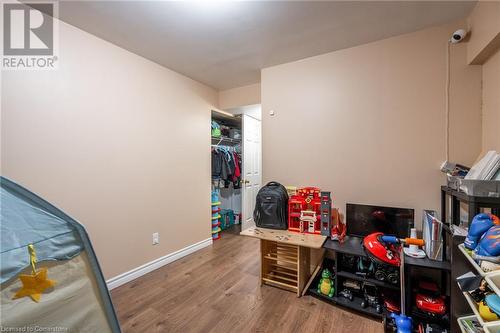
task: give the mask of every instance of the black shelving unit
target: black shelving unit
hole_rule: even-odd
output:
[[[333,297],[329,297],[318,292],[317,290],[317,286],[321,277],[321,270],[309,288],[308,293],[321,300],[334,305],[342,306],[361,313],[366,315],[378,318],[382,318],[386,313],[377,313],[375,308],[369,307],[365,308],[361,307],[362,297],[355,295],[353,301],[351,301],[341,296],[337,296],[337,279],[335,279],[335,284],[336,292]]]
[[[337,271],[336,275],[342,277],[347,278],[351,280],[355,280],[361,282],[368,282],[375,285],[379,287],[396,290],[400,290],[399,284],[393,284],[375,279],[362,276],[347,271],[339,270],[341,271]]]
[[[441,186],[441,220],[446,223],[450,223],[456,225],[460,225],[460,204],[463,203],[467,205],[468,217],[468,225],[476,214],[480,213],[483,208],[490,208],[493,214],[498,215],[500,211],[500,198],[470,196],[460,191],[445,186]],[[461,332],[456,318],[466,315],[471,314],[472,312],[461,290],[456,282],[456,278],[470,271],[475,272],[473,267],[458,248],[458,245],[464,242],[465,237],[461,236],[453,236],[449,242],[452,267],[451,270],[451,284],[450,293],[451,301],[450,318],[451,332]],[[449,210],[447,203],[451,200]]]
[[[500,198],[490,197],[481,197],[468,195],[463,192],[445,186],[441,186],[441,221],[448,223],[450,220],[452,224],[459,225],[460,223],[460,203],[465,203],[468,207],[468,221],[470,222],[474,216],[480,212],[482,208],[490,208],[493,214],[498,215],[500,211]],[[451,206],[449,212],[447,208],[447,196],[451,197]],[[448,214],[450,218],[448,220]]]
[[[308,292],[314,296],[329,303],[345,307],[363,314],[383,319],[389,325],[390,321],[386,320],[387,312],[377,313],[375,309],[370,307],[366,308],[361,307],[362,296],[355,294],[353,302],[338,295],[343,288],[340,281],[347,279],[363,282],[368,282],[373,284],[388,292],[399,296],[399,292],[400,288],[399,284],[394,284],[384,281],[380,281],[373,278],[366,277],[344,270],[342,262],[344,255],[347,255],[367,258],[369,256],[365,252],[362,243],[362,238],[353,236],[346,236],[342,243],[327,238],[323,246],[328,253],[329,257],[335,258],[334,264],[329,260],[329,266],[334,265],[334,269],[336,273],[335,286],[335,295],[331,298],[317,292],[316,288],[321,276],[321,270]],[[427,258],[420,259],[405,257],[405,270],[406,309],[407,313],[412,313],[414,300],[412,298],[412,272],[423,269],[434,270],[438,270],[441,275],[441,287],[449,293],[450,288],[451,266],[450,261],[434,261]]]

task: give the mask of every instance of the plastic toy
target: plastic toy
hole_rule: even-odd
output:
[[[375,279],[379,280],[380,281],[386,281],[393,284],[398,284],[399,280],[399,273],[397,269],[393,267],[385,265],[384,265],[379,264],[375,265],[374,275]]]
[[[486,260],[482,260],[480,265],[481,269],[485,272],[490,272],[495,271],[500,269],[500,265]]]
[[[289,196],[290,197],[297,194],[297,187],[295,186],[285,186],[286,189]]]
[[[404,244],[409,244],[421,246],[424,244],[424,241],[419,239],[411,238],[400,239],[394,236],[387,236],[380,232],[376,232],[366,236],[363,240],[363,244],[365,251],[371,259],[380,264],[386,264],[399,267],[401,263],[401,259],[403,255],[395,245],[399,243]]]
[[[478,288],[474,290],[469,292],[470,295],[475,302],[478,303],[484,300],[487,294],[492,293],[492,291],[489,287],[486,281],[487,280],[482,279]]]
[[[486,213],[480,213],[475,216],[472,221],[469,228],[467,237],[464,242],[464,246],[468,249],[473,250],[477,247],[479,241],[482,235],[488,231],[492,226],[496,225],[500,225],[500,219],[496,216],[492,214]]]
[[[393,301],[394,300],[386,299],[384,297],[384,305],[387,310],[388,311],[392,313],[398,313],[400,312],[400,308],[398,304]]]
[[[419,281],[419,289],[415,296],[417,309],[431,316],[443,316],[446,312],[445,297],[440,295],[439,289],[437,285],[433,282],[425,281]]]
[[[484,301],[482,301],[478,303],[478,310],[481,317],[486,321],[494,321],[499,319],[499,318],[496,313],[491,310],[486,304]]]
[[[392,313],[398,313],[400,312],[400,308],[399,301],[396,296],[396,295],[387,291],[384,291],[382,297],[383,295],[384,308],[385,306],[386,310]]]
[[[366,277],[368,276],[372,276],[374,271],[374,264],[372,260],[364,258],[365,257],[359,257],[357,263],[357,267],[356,274],[359,275]]]
[[[301,232],[313,234],[321,234],[321,210],[320,189],[315,187],[305,187],[297,190],[297,194],[289,197],[288,204],[288,231]],[[314,212],[315,216],[314,222],[310,212]],[[301,215],[303,211],[307,211],[305,216]],[[301,217],[307,219],[302,221]]]
[[[348,279],[343,282],[343,286],[350,289],[357,291],[359,291],[361,290],[361,286],[360,282],[353,280]]]
[[[343,256],[342,265],[343,270],[346,270],[351,272],[355,272],[357,264],[358,257],[357,257],[353,255],[344,254]]]
[[[339,295],[353,302],[354,298],[352,291],[346,288],[339,293]]]
[[[500,263],[500,225],[494,225],[485,232],[479,241],[478,246],[474,250],[473,256],[477,259],[490,261],[496,263]]]
[[[331,194],[332,193],[324,191],[326,192],[321,192],[321,202],[320,207],[321,213],[320,211],[321,217],[320,216],[321,225],[321,234],[325,236],[330,236],[331,232],[332,216],[332,203]]]
[[[405,315],[405,294],[404,271],[405,271],[404,264],[404,255],[403,244],[423,246],[425,242],[419,239],[411,238],[400,239],[394,236],[377,235],[375,239],[382,245],[388,246],[387,247],[386,259],[392,260],[392,256],[396,253],[396,245],[399,245],[399,259],[398,261],[400,269],[399,276],[400,274],[401,306],[401,314],[391,313],[391,317],[394,321],[396,325],[398,333],[411,333],[413,325],[412,318]],[[370,251],[367,247],[371,244],[363,242],[365,246],[365,250]]]
[[[332,274],[326,267],[322,272],[322,277],[318,283],[317,292],[320,293],[329,297],[333,297],[334,293],[334,288],[332,278]]]
[[[490,294],[485,297],[485,302],[490,309],[490,310],[494,312],[497,316],[500,315],[500,296],[495,294]]]
[[[216,240],[220,239],[220,230],[221,232],[220,224],[221,226],[220,220],[219,220],[221,216],[219,214],[221,210],[219,206],[221,203],[219,200],[219,192],[218,190],[214,190],[211,194],[211,198],[212,204],[211,202],[212,212],[211,224],[212,230],[212,240]]]
[[[397,332],[400,333],[411,333],[413,324],[411,318],[406,316],[402,314],[391,313],[391,318],[393,318],[396,326],[397,328]]]
[[[316,212],[312,211],[304,210],[300,212],[300,232],[303,233],[305,232],[313,234],[315,233],[315,224],[317,223],[317,219]]]
[[[371,259],[378,263],[387,264],[394,266],[400,266],[400,255],[394,244],[390,243],[386,244],[382,239],[382,237],[386,237],[382,232],[377,232],[367,235],[363,240],[363,245],[365,250]]]
[[[366,282],[364,283],[363,284],[363,295],[364,299],[361,303],[361,307],[365,308],[369,306],[375,308],[377,313],[382,313],[382,309],[383,309],[381,301],[377,287],[373,284]]]
[[[331,233],[330,236],[332,240],[336,240],[342,243],[347,231],[346,225],[344,221],[344,216],[340,213],[338,209],[334,208],[331,213],[332,217],[332,223],[333,225],[331,229]]]

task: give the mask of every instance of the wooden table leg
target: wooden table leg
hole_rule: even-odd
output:
[[[298,249],[298,285],[297,296],[300,297],[305,286],[310,276],[310,248],[301,246],[299,246]]]
[[[313,254],[314,262],[314,263],[311,268],[312,268],[312,273],[309,278],[301,294],[303,297],[311,285],[314,279],[320,270],[321,270],[325,253],[324,249],[319,249],[321,250],[312,250],[311,254]]]
[[[266,240],[261,239],[260,242],[260,264],[261,262],[260,271],[260,286],[262,287],[263,283],[264,285],[264,281],[263,279],[265,267],[264,268],[265,263],[265,259],[264,258],[266,251]]]

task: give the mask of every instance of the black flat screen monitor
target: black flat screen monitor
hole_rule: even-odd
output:
[[[347,235],[354,236],[363,237],[374,232],[382,232],[388,235],[394,235],[400,238],[410,237],[410,230],[414,225],[414,209],[377,206],[347,203],[346,208],[346,213]]]

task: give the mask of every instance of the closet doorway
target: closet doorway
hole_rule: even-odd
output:
[[[212,158],[212,235],[214,240],[224,238],[224,233],[230,232],[236,233],[254,225],[253,216],[256,195],[262,184],[262,170],[261,109],[260,105],[252,105],[222,111],[218,110],[212,110],[212,142],[211,146]]]

